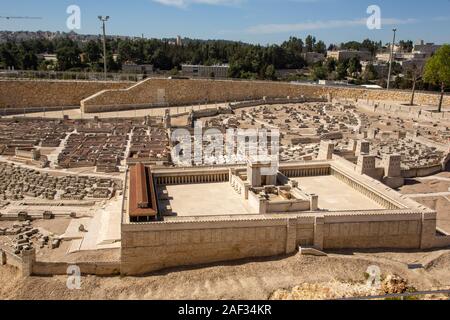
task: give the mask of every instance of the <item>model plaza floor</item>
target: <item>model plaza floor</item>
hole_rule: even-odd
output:
[[[159,188],[167,189],[170,203],[173,213],[180,217],[229,215],[250,214],[255,214],[247,204],[242,200],[240,195],[235,192],[228,182],[223,183],[214,183],[198,184],[178,185],[160,186]],[[161,201],[163,205],[168,205],[167,201]]]
[[[179,185],[159,186],[160,189],[166,189],[170,199],[160,203],[165,206],[170,205],[174,214],[179,217],[207,216],[230,215],[256,214],[241,197],[234,190],[227,181],[224,183],[217,183],[195,184]],[[313,193],[319,195],[319,208],[323,210],[363,210],[384,209],[373,201],[332,176],[320,176],[318,177],[296,178],[294,180],[298,181],[301,189],[309,193]]]
[[[369,198],[332,176],[319,176],[315,177],[309,177],[295,178],[293,179],[299,182],[299,188],[310,194],[315,194],[319,196],[319,208],[325,210],[364,210],[383,209],[381,206]]]

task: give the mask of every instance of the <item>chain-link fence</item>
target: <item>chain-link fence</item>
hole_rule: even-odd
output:
[[[126,81],[137,82],[142,80],[146,78],[147,76],[143,74],[106,73],[106,78],[104,73],[90,72],[73,72],[51,71],[44,71],[22,70],[0,70],[0,78],[7,79],[14,79],[57,80],[69,80],[92,81]]]

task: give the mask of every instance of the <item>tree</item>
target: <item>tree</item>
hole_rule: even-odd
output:
[[[85,52],[87,55],[88,59],[90,63],[95,63],[99,61],[102,55],[102,50],[97,42],[91,40],[91,41],[88,42],[85,48]]]
[[[266,67],[265,74],[265,78],[269,80],[276,80],[276,74],[275,67],[273,65],[269,65]]]
[[[316,44],[316,38],[310,35],[308,35],[305,40],[305,44],[306,52],[313,52],[315,44]]]
[[[363,77],[366,82],[376,80],[378,77],[378,73],[376,69],[373,64],[368,64],[364,72]]]
[[[338,47],[334,44],[330,44],[327,50],[330,51],[334,51],[338,50]]]
[[[5,44],[0,47],[0,58],[5,68],[12,67],[16,69],[20,68],[19,63],[21,59],[21,55],[15,44]]]
[[[326,44],[322,41],[317,42],[314,46],[314,51],[318,53],[325,54],[327,49]]]
[[[27,70],[36,70],[38,66],[38,60],[36,55],[32,52],[28,52],[23,56],[22,65],[22,69]]]
[[[331,73],[336,70],[337,62],[334,58],[328,58],[324,63],[324,65],[329,73]]]
[[[414,104],[417,81],[422,78],[423,70],[423,65],[419,64],[413,63],[411,67],[407,70],[407,74],[408,78],[412,81],[412,92],[411,96],[410,105],[413,106]]]
[[[352,76],[357,73],[360,73],[362,70],[362,66],[359,58],[355,57],[354,57],[350,59],[348,65],[348,71],[351,76]]]
[[[325,67],[321,66],[316,66],[313,71],[313,79],[316,80],[323,80],[327,79],[328,75],[327,70]]]
[[[169,70],[173,69],[172,61],[171,60],[168,56],[166,52],[164,52],[164,50],[160,48],[161,49],[157,49],[153,55],[152,59],[154,66],[162,70]]]
[[[284,42],[281,46],[282,48],[287,50],[288,51],[295,53],[295,52],[302,53],[304,44],[303,43],[302,39],[299,39],[295,37],[290,37],[289,40]]]
[[[376,42],[372,41],[369,39],[365,39],[361,44],[361,49],[366,49],[371,52],[372,56],[374,56],[379,48],[379,46]]]
[[[57,49],[57,52],[58,66],[61,71],[65,71],[70,69],[75,68],[80,66],[80,52],[77,47],[72,46],[70,47],[62,47]]]
[[[336,68],[337,78],[337,80],[341,80],[345,79],[347,75],[348,63],[344,61],[343,62],[339,62]]]
[[[401,40],[400,42],[399,40],[399,45],[403,51],[408,52],[412,52],[413,48],[414,48],[413,41],[409,40],[407,41]]]
[[[120,42],[118,48],[118,52],[121,62],[133,61],[134,63],[134,58],[136,57],[136,53],[130,40],[125,40],[127,41]]]
[[[450,86],[450,45],[443,45],[427,62],[425,68],[424,74],[424,78],[425,82],[436,85],[440,86],[441,94],[438,108],[438,112],[442,112],[442,105],[446,87]]]

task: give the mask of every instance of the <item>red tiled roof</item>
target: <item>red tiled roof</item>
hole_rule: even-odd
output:
[[[131,168],[130,173],[129,198],[129,217],[155,217],[158,211],[155,188],[151,171],[141,163],[139,163]]]

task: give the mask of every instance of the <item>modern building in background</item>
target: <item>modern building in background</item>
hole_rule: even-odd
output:
[[[144,64],[140,65],[132,63],[126,63],[122,65],[122,71],[123,73],[140,74],[145,74],[150,75],[148,74],[153,74],[153,65],[151,64]]]
[[[358,58],[362,61],[368,61],[372,60],[372,55],[370,51],[366,51],[346,50],[339,50],[335,51],[328,51],[327,53],[327,57],[329,58],[333,58],[338,61],[340,62],[351,59],[356,57]]]
[[[324,61],[325,59],[325,55],[321,53],[313,52],[306,52],[308,53],[303,53],[302,56],[304,58],[308,65],[309,65]]]
[[[228,74],[229,66],[227,65],[214,65],[210,66],[202,65],[193,65],[184,64],[182,67],[182,75],[185,76],[195,78],[228,78]]]
[[[413,53],[419,54],[418,53],[426,55],[427,58],[431,57],[438,49],[442,47],[441,45],[437,45],[433,43],[426,43],[422,40],[421,40],[414,46],[413,51]]]

